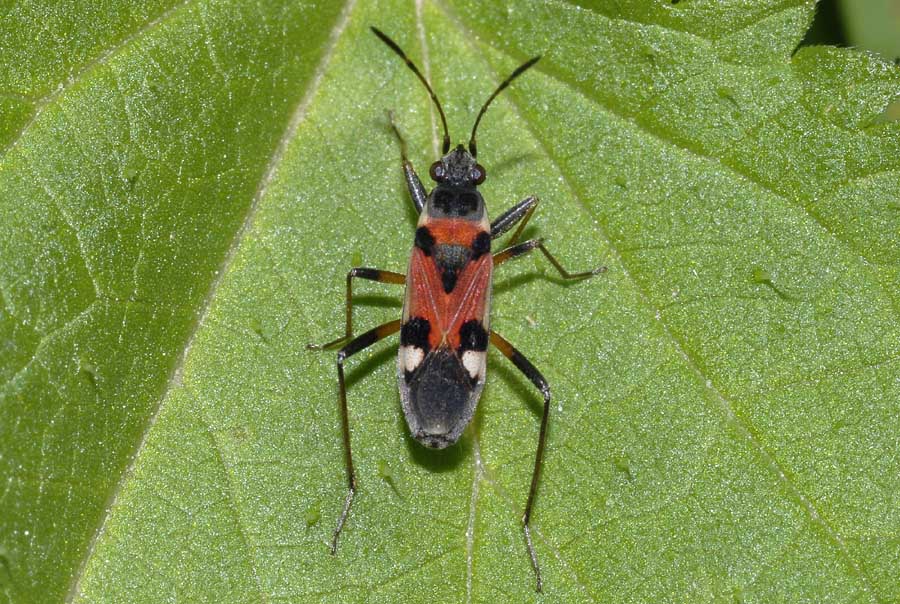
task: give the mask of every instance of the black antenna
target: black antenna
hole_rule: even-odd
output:
[[[444,133],[442,154],[446,154],[450,148],[450,139],[445,114],[437,97],[430,85],[414,63],[410,60],[401,48],[388,36],[372,25],[371,29],[375,35],[379,37],[384,43],[403,59],[409,68],[415,73],[427,90],[436,106],[441,118]]]
[[[493,100],[516,78],[536,63],[542,57],[539,55],[528,60],[513,71],[497,88],[486,101],[478,114],[474,124],[469,144],[469,151],[473,158],[477,157],[476,136],[477,128],[483,115]]]

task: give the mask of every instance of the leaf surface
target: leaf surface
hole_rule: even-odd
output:
[[[900,599],[898,404],[900,397],[900,127],[882,112],[900,92],[900,69],[861,52],[823,47],[796,48],[814,12],[812,1],[519,2],[506,6],[462,1],[263,4],[196,1],[111,9],[89,5],[103,20],[59,14],[51,27],[26,5],[6,16],[16,68],[0,76],[0,335],[0,595],[10,602],[735,601],[889,602]],[[427,73],[447,111],[453,142],[466,140],[473,116],[495,85],[526,58],[543,53],[540,63],[499,98],[479,128],[479,159],[489,175],[482,189],[493,217],[531,193],[543,200],[526,234],[540,237],[571,270],[607,264],[604,276],[565,285],[540,256],[498,268],[492,325],[535,363],[554,388],[551,427],[533,522],[547,593],[536,597],[519,521],[530,479],[541,404],[539,393],[497,352],[489,354],[489,380],[475,422],[458,447],[430,452],[411,441],[400,413],[392,345],[380,344],[347,362],[351,428],[360,488],[335,558],[326,549],[346,491],[333,355],[305,351],[305,343],[330,340],[343,328],[344,275],[352,265],[404,271],[415,224],[384,110],[393,110],[422,177],[437,153],[437,123],[427,95],[404,65],[367,30],[373,24],[387,31]],[[357,332],[400,315],[400,287],[364,283],[355,287]]]

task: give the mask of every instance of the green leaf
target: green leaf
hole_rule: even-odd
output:
[[[887,602],[900,600],[900,458],[897,454],[900,402],[900,125],[883,114],[900,92],[899,68],[853,49],[795,48],[813,16],[813,0],[551,2],[443,2],[256,3],[81,3],[78,11],[18,3],[0,21],[0,351],[0,602],[729,601]],[[335,558],[326,551],[346,490],[333,356],[304,349],[341,332],[346,270],[359,264],[403,272],[415,222],[384,111],[392,109],[422,176],[437,154],[437,123],[428,96],[402,62],[367,31],[371,24],[386,30],[425,69],[444,104],[454,142],[466,140],[473,117],[494,86],[527,56],[545,56],[494,103],[479,130],[479,159],[488,171],[483,191],[493,217],[530,193],[544,200],[526,234],[541,237],[569,269],[608,265],[606,275],[566,285],[540,255],[498,268],[492,325],[536,364],[554,388],[549,437],[533,521],[546,595],[536,596],[520,523],[537,439],[542,398],[500,354],[489,354],[489,378],[476,419],[460,445],[442,452],[425,450],[410,439],[399,408],[392,345],[380,344],[348,361],[350,419],[359,489]],[[367,283],[357,286],[357,331],[399,316],[400,288]]]

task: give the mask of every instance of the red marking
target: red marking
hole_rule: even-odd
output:
[[[476,236],[485,229],[481,222],[477,222],[461,219],[445,218],[443,219],[429,219],[420,224],[420,226],[426,226],[434,239],[436,244],[455,244],[468,246],[472,245]]]
[[[472,319],[480,320],[487,331],[493,261],[490,253],[469,262],[460,270],[454,289],[449,293],[444,292],[440,272],[432,256],[427,256],[420,248],[414,248],[410,260],[407,276],[407,299],[404,322],[416,315],[428,320],[431,326],[429,345],[432,350],[442,346],[456,349],[460,343],[459,331],[462,324]],[[485,230],[480,223],[454,219],[428,220],[427,225],[437,244],[448,243],[470,246],[478,233]]]

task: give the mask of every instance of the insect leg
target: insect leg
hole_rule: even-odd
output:
[[[518,239],[538,204],[540,200],[535,196],[529,196],[496,218],[491,224],[491,239],[495,239],[509,230],[517,223],[522,222],[509,241],[509,245],[514,244]]]
[[[589,277],[607,271],[606,267],[602,266],[592,270],[574,273],[569,273],[551,253],[547,249],[544,245],[542,239],[532,239],[507,248],[493,255],[493,261],[495,267],[510,259],[518,257],[531,251],[536,248],[540,250],[557,270],[564,279],[577,279]]]
[[[427,197],[427,193],[407,156],[407,145],[396,124],[393,117],[393,113],[389,111],[388,116],[391,127],[400,144],[402,165],[405,180],[412,200],[419,214],[423,210]]]
[[[356,488],[356,477],[352,459],[347,401],[343,365],[345,359],[365,349],[380,340],[400,330],[401,321],[398,319],[381,325],[355,338],[337,352],[337,364],[342,431],[346,465],[349,487],[347,495],[332,538],[331,551],[332,555],[336,554],[338,538],[347,518]]]
[[[345,335],[332,341],[322,344],[308,344],[306,349],[317,350],[323,350],[332,348],[352,338],[352,278],[359,278],[383,283],[396,284],[404,284],[406,279],[405,275],[398,273],[376,269],[359,267],[351,269],[347,275],[346,284],[346,328]]]
[[[544,450],[550,409],[551,394],[549,385],[538,369],[504,338],[495,332],[491,330],[490,339],[491,343],[519,369],[541,392],[544,399],[544,404],[531,483],[523,517],[523,525],[527,548],[536,577],[536,592],[542,592],[542,580],[536,553],[532,541],[530,527],[531,512],[537,488]]]

